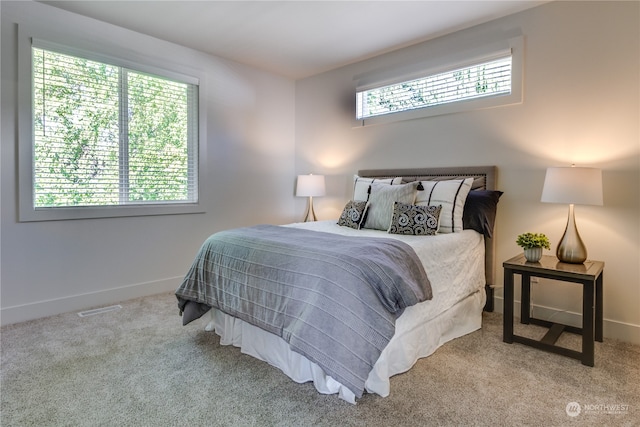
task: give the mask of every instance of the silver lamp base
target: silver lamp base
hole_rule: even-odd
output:
[[[574,205],[570,203],[569,207],[568,222],[563,236],[557,248],[556,255],[560,262],[578,264],[583,263],[587,258],[587,250],[578,232],[575,221],[574,212]]]

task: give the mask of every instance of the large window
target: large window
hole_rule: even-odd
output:
[[[127,69],[33,47],[34,189],[34,204],[36,208],[48,207],[93,206],[146,203],[188,202],[197,201],[195,163],[197,145],[192,141],[197,135],[191,122],[198,116],[195,101],[195,86],[133,71]]]
[[[90,58],[70,50],[51,48],[48,43],[34,40],[31,50],[31,138],[29,150],[31,163],[29,204],[34,216],[21,203],[21,220],[54,219],[169,213],[184,213],[177,206],[198,205],[199,128],[198,123],[198,85],[196,79],[163,75]],[[56,210],[58,214],[46,215]],[[163,212],[162,207],[171,207]]]
[[[467,52],[457,52],[452,59],[434,57],[424,62],[399,68],[394,76],[393,68],[378,75],[367,75],[357,80],[355,107],[355,118],[358,125],[364,125],[431,116],[517,103],[522,101],[522,60],[523,40],[520,36],[507,41],[496,43]],[[508,46],[496,49],[500,44]]]

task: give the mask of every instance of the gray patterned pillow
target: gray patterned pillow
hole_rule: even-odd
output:
[[[438,230],[440,213],[442,209],[442,205],[434,206],[423,206],[411,205],[395,202],[392,220],[388,232],[392,234],[419,235],[435,235]]]
[[[355,201],[351,200],[346,204],[338,221],[338,225],[352,228],[356,229],[360,229],[364,220],[368,206],[368,202],[364,201]]]
[[[369,198],[369,206],[363,228],[382,230],[387,231],[391,223],[391,219],[395,202],[399,202],[407,204],[413,204],[416,192],[417,182],[414,182],[402,185],[394,185],[378,184],[374,182],[371,185],[371,192]]]

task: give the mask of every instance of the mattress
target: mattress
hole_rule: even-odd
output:
[[[431,282],[433,299],[407,308],[397,320],[395,335],[380,355],[365,384],[367,392],[387,396],[390,391],[390,376],[409,370],[418,359],[429,355],[447,341],[481,328],[482,309],[485,302],[484,245],[483,236],[472,230],[433,236],[414,236],[392,235],[382,231],[365,229],[358,230],[338,226],[334,220],[308,223],[295,223],[288,226],[347,235],[391,238],[402,240],[413,248],[423,264]],[[290,350],[289,345],[280,337],[212,308],[207,330],[216,332],[221,338],[221,344],[239,346],[242,352],[267,362],[281,370],[295,382],[312,381],[319,393],[334,394],[351,403],[355,403],[355,395],[346,387],[324,373],[320,367],[303,356]]]

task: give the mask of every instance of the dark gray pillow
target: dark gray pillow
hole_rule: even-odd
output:
[[[388,232],[392,234],[419,235],[435,235],[438,230],[440,213],[442,209],[442,205],[434,206],[423,206],[411,205],[395,202],[392,220]]]
[[[463,229],[473,229],[488,237],[492,237],[498,202],[503,192],[492,190],[472,190],[469,193],[465,202],[463,217]]]

